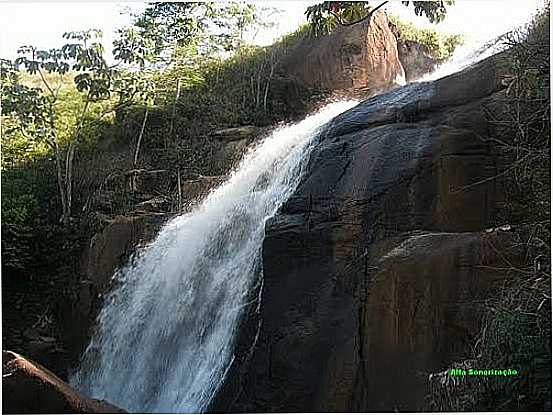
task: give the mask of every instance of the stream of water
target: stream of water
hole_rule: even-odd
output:
[[[106,400],[130,412],[203,412],[218,389],[233,358],[233,343],[238,323],[250,289],[260,273],[260,257],[266,219],[270,218],[295,189],[309,155],[311,144],[321,127],[337,115],[356,105],[357,101],[342,101],[331,104],[300,122],[278,128],[245,155],[241,163],[228,180],[210,193],[196,209],[172,220],[163,227],[154,241],[138,251],[129,263],[113,275],[115,288],[107,297],[97,321],[96,332],[84,354],[79,370],[70,377],[70,383],[89,396]]]

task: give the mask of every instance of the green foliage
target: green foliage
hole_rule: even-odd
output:
[[[204,61],[197,67],[177,66],[168,69],[157,79],[158,104],[169,107],[173,105],[178,81],[182,90],[176,105],[176,131],[185,131],[188,137],[207,135],[212,129],[238,126],[248,124],[263,126],[294,117],[304,112],[309,97],[314,93],[283,73],[280,65],[293,48],[307,36],[307,26],[285,37],[271,47],[244,46],[237,49],[231,57],[224,59],[213,59]]]
[[[46,81],[52,85],[56,85],[57,97],[56,101],[50,105],[39,75],[31,75],[17,72],[17,83],[11,83],[4,90],[3,97],[2,138],[2,168],[14,167],[18,165],[27,163],[51,153],[53,142],[43,139],[50,135],[50,120],[55,124],[55,134],[58,144],[62,147],[68,146],[74,136],[78,123],[83,111],[84,105],[82,93],[78,91],[73,81],[75,73],[70,71],[60,79],[57,74],[44,74]],[[79,138],[80,142],[87,143],[92,142],[97,134],[96,128],[99,123],[108,122],[114,117],[110,111],[111,101],[90,102],[84,123],[80,131]]]
[[[435,59],[444,60],[450,57],[458,46],[463,45],[463,37],[460,35],[449,35],[441,33],[433,29],[420,28],[408,22],[404,22],[395,16],[389,15],[388,17],[390,21],[397,29],[400,35],[401,39],[417,42],[427,47],[430,51]]]
[[[114,44],[114,54],[116,59],[126,63],[138,64],[142,67],[148,64],[164,66],[177,63],[181,65],[195,64],[198,59],[205,59],[224,51],[233,51],[244,44],[244,36],[247,31],[256,28],[272,26],[265,17],[272,9],[248,3],[179,2],[163,2],[161,3],[150,3],[143,13],[137,16],[131,26],[119,30],[119,35]]]
[[[39,212],[37,200],[30,194],[24,194],[11,198],[4,198],[2,206],[2,240],[3,250],[2,265],[5,270],[23,271],[28,268],[32,262],[34,254],[33,241],[39,216]]]
[[[307,8],[305,13],[313,35],[318,36],[327,34],[333,31],[336,27],[356,24],[371,18],[372,13],[389,2],[385,1],[379,3],[366,1],[326,1]],[[431,23],[438,23],[445,18],[447,11],[447,7],[454,4],[454,0],[445,0],[443,1],[402,1],[402,4],[408,7],[412,5],[416,15],[420,16],[425,15]]]
[[[414,11],[417,16],[425,15],[426,18],[432,23],[438,23],[444,20],[446,16],[447,12],[447,7],[454,5],[454,0],[442,0],[440,1],[401,1],[405,6],[409,6],[412,4]]]
[[[19,56],[15,62],[18,67],[22,66],[31,75],[39,74],[43,78],[45,73],[65,74],[71,69],[79,73],[74,79],[75,85],[80,92],[86,92],[89,100],[98,101],[109,98],[110,94],[111,80],[113,76],[113,72],[106,63],[103,54],[103,46],[97,41],[101,36],[101,31],[92,29],[85,31],[64,33],[63,37],[76,42],[63,45],[60,49],[40,50],[32,46],[23,46],[18,50]],[[54,96],[54,91],[48,82],[43,82],[51,95]]]
[[[42,331],[44,335],[58,337],[57,327],[62,324],[55,312],[61,307],[75,302],[78,281],[75,277],[79,271],[79,254],[90,232],[85,228],[86,222],[73,222],[66,225],[59,223],[59,210],[55,178],[49,162],[41,160],[28,167],[21,167],[2,171],[2,273],[4,340],[5,347],[15,349],[28,355],[30,346],[23,334],[24,330],[36,325],[47,311],[54,314]],[[43,170],[35,170],[40,165]]]
[[[31,164],[19,165],[13,168],[4,169],[2,173],[2,247],[3,251],[2,266],[4,279],[9,283],[15,283],[22,278],[28,280],[48,271],[41,267],[48,262],[51,268],[56,263],[50,262],[53,256],[59,257],[62,253],[52,253],[51,238],[63,228],[58,220],[59,200],[56,196],[57,190],[53,164],[46,158],[38,158]]]
[[[305,13],[313,34],[318,36],[328,34],[338,26],[358,21],[368,15],[372,8],[368,2],[336,2],[326,1],[322,3],[308,7]]]
[[[48,135],[48,125],[49,103],[42,92],[40,88],[26,86],[19,81],[21,77],[15,64],[6,60],[0,60],[0,73],[2,120],[2,132],[4,151],[8,146],[8,153],[7,157],[10,158],[10,153],[9,148],[11,143],[9,142],[12,132],[17,136],[11,141],[15,143],[15,147],[22,149],[22,141],[27,141],[30,146],[38,141],[41,136]],[[6,160],[6,153],[3,153],[3,160]]]

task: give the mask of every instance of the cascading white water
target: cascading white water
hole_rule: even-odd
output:
[[[511,16],[510,22],[505,22],[504,24],[494,25],[486,32],[475,38],[470,38],[462,45],[456,48],[452,57],[437,68],[431,73],[418,80],[425,81],[435,80],[452,74],[462,70],[479,61],[491,56],[504,50],[509,46],[504,42],[511,32],[516,31],[525,32],[536,13],[544,7],[544,4],[539,5],[537,9],[530,7],[526,7],[517,4],[516,6],[519,11],[514,18]]]
[[[502,50],[500,42],[494,42],[495,39],[490,39],[488,43],[474,42],[466,43],[456,49],[452,57],[437,68],[433,72],[426,75],[417,81],[427,81],[436,80],[460,71],[479,61],[484,59]]]
[[[249,152],[228,180],[209,194],[203,202],[191,212],[178,217],[166,224],[152,243],[138,251],[131,262],[114,275],[115,289],[108,295],[98,318],[95,334],[83,357],[80,368],[70,377],[70,383],[89,396],[104,399],[132,412],[180,412],[195,413],[204,411],[223,380],[226,371],[233,358],[232,349],[236,328],[251,285],[260,272],[260,258],[265,221],[272,216],[295,189],[300,178],[302,168],[309,155],[311,141],[326,122],[355,105],[357,101],[342,101],[327,106],[299,123],[279,128]]]

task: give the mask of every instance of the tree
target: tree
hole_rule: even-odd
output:
[[[177,90],[183,89],[202,80],[202,72],[208,59],[219,61],[222,54],[243,47],[245,34],[253,28],[265,25],[260,17],[267,8],[241,3],[170,2],[166,3],[150,3],[130,26],[120,29],[113,48],[115,64],[107,65],[101,41],[101,31],[94,30],[66,33],[63,37],[69,41],[59,48],[41,50],[33,46],[24,46],[19,49],[19,56],[15,62],[1,60],[2,112],[4,130],[9,129],[10,134],[2,134],[4,142],[22,135],[27,143],[40,143],[50,150],[54,159],[62,213],[61,221],[66,223],[71,216],[73,208],[73,160],[91,115],[91,104],[103,103],[106,115],[129,104],[141,104],[145,107],[140,131],[133,154],[134,166],[136,168],[149,113],[148,109],[156,100],[157,82],[166,69],[175,69]],[[79,112],[69,123],[67,114],[58,114],[65,103],[59,93],[67,87],[68,78],[73,83],[78,95]],[[40,85],[31,87],[20,80],[22,72],[31,75]],[[173,104],[175,111],[178,92]],[[260,91],[258,102],[264,97]]]
[[[243,46],[245,33],[256,26],[268,26],[262,16],[269,8],[247,3],[226,2],[222,3],[210,2],[160,2],[149,4],[143,12],[135,17],[131,26],[119,30],[119,37],[114,43],[115,58],[124,62],[142,65],[150,64],[163,67],[173,64],[188,65],[195,62],[195,58],[205,59],[221,52],[228,52]]]
[[[453,0],[443,0],[441,1],[402,1],[402,5],[408,6],[412,5],[414,9],[415,15],[420,16],[425,15],[431,23],[438,23],[445,19],[447,12],[447,7],[454,5],[455,1]]]
[[[384,1],[378,4],[370,4],[373,2],[363,1],[344,1],[340,2],[332,1],[326,1],[324,2],[307,8],[305,13],[314,35],[320,35],[328,34],[338,26],[350,26],[370,19],[375,12],[385,6],[390,1]],[[454,0],[443,0],[439,1],[401,1],[404,6],[413,6],[415,14],[419,16],[425,15],[431,23],[438,23],[445,18],[447,11],[447,6],[454,5]]]
[[[103,56],[103,48],[98,40],[101,36],[101,32],[97,30],[64,33],[63,37],[71,41],[60,48],[54,48],[47,50],[40,50],[33,46],[23,46],[18,50],[19,56],[13,64],[3,60],[1,73],[2,89],[2,113],[16,119],[18,130],[31,141],[41,140],[53,151],[55,159],[59,194],[62,208],[61,220],[65,223],[71,217],[72,205],[73,164],[75,147],[81,137],[81,133],[91,103],[109,99],[114,73],[114,69],[108,66]],[[74,123],[68,142],[62,142],[59,135],[62,130],[56,110],[63,78],[70,70],[75,72],[74,83],[77,89],[82,95],[81,111]],[[18,73],[21,68],[30,75],[37,75],[40,80],[40,87],[29,87],[20,83]],[[48,75],[56,75],[53,79]]]

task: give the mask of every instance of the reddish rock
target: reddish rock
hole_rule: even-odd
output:
[[[340,27],[328,35],[315,38],[308,37],[302,41],[283,63],[283,72],[299,80],[308,86],[324,90],[362,92],[369,95],[375,94],[388,88],[404,78],[404,71],[398,57],[397,41],[389,26],[387,16],[382,12],[377,12],[371,19],[349,27]]]
[[[438,65],[443,62],[433,57],[433,56],[429,47],[413,40],[403,39],[399,30],[392,22],[389,22],[390,29],[396,38],[397,40],[398,56],[405,72],[405,78],[408,83],[421,78],[426,75],[434,71]]]

